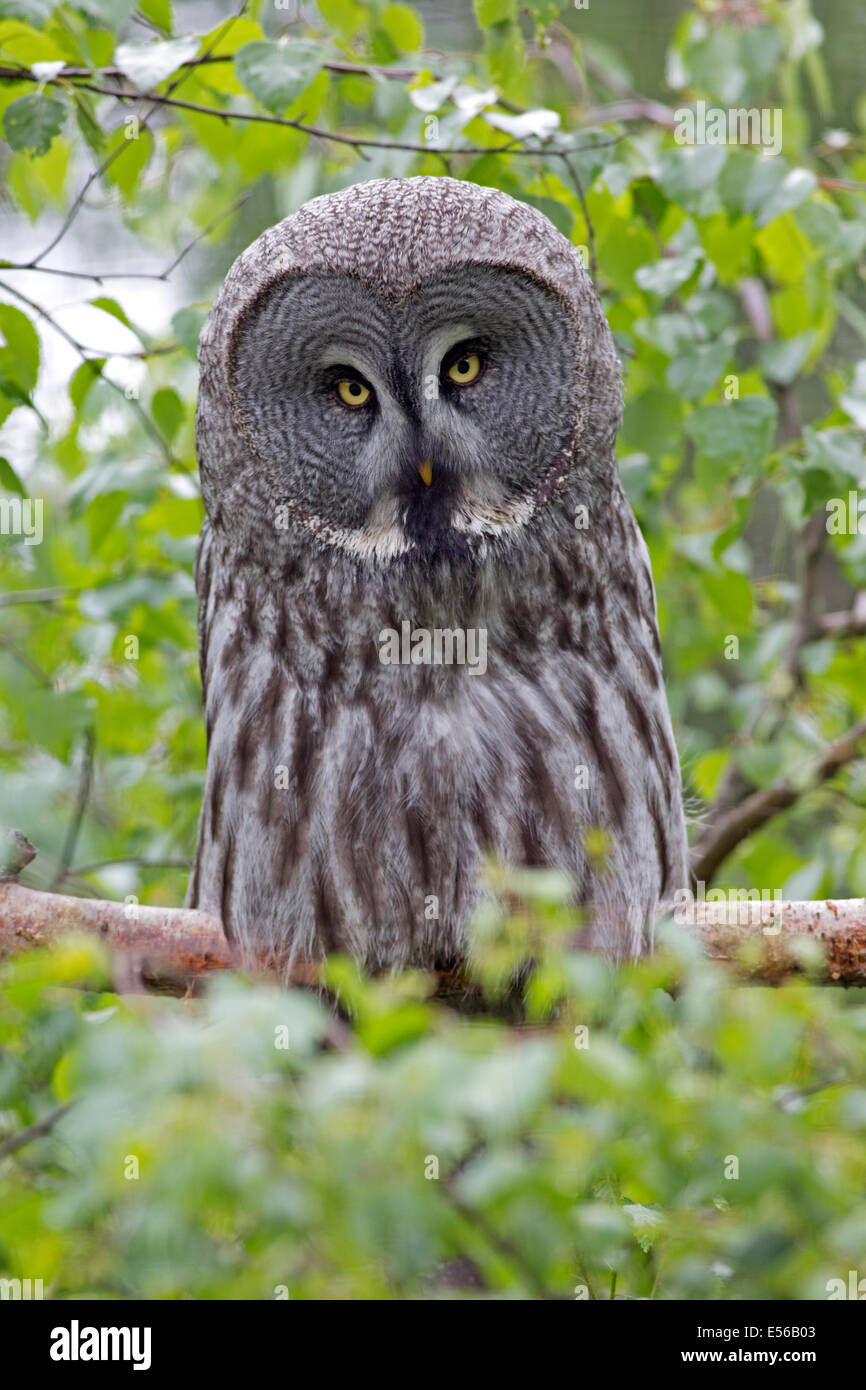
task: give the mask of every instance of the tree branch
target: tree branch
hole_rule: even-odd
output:
[[[89,725],[84,734],[81,769],[75,807],[58,863],[51,885],[52,889],[57,887],[65,878],[74,855],[92,784],[95,738],[93,728]]]
[[[57,942],[69,930],[95,934],[111,947],[126,978],[133,964],[137,977],[150,986],[182,992],[194,978],[214,972],[238,968],[241,962],[225,936],[219,919],[196,909],[154,907],[94,899],[84,899],[26,888],[12,879],[0,879],[0,957]],[[253,967],[300,985],[317,984],[318,967],[308,962],[285,969],[272,958],[264,956],[252,962]]]
[[[787,778],[782,778],[754,793],[722,814],[716,823],[697,841],[692,852],[692,872],[697,880],[709,881],[723,860],[752,832],[795,803],[808,791],[813,790],[834,776],[839,769],[866,752],[866,719],[859,721],[844,735],[829,745],[816,763],[806,785],[797,785]]]
[[[98,377],[122,397],[135,410],[147,431],[158,445],[168,466],[173,467],[179,466],[173,457],[170,448],[152,420],[139,402],[126,396],[124,388],[106,374],[100,359],[89,355],[87,350],[59,324],[49,311],[5,282],[0,282],[0,292],[7,293],[26,305],[57,332],[79,356],[82,362],[91,362]],[[20,268],[40,268],[35,265]]]
[[[854,597],[850,609],[825,614],[816,621],[809,634],[809,640],[818,640],[825,638],[842,639],[866,635],[866,591],[859,591]]]
[[[793,631],[779,669],[787,676],[788,682],[783,691],[782,702],[787,702],[797,688],[803,685],[801,662],[803,648],[818,635],[824,635],[813,615],[818,567],[826,539],[825,514],[817,511],[808,520],[798,538],[798,552],[801,558],[800,588],[794,618]],[[712,825],[719,824],[731,807],[741,803],[747,786],[733,757],[721,780],[709,814]],[[743,747],[755,732],[763,716],[779,702],[776,692],[768,689],[757,702],[749,717],[731,742],[732,749]],[[778,710],[774,730],[782,717]]]
[[[35,603],[53,603],[65,598],[70,598],[76,596],[80,590],[74,588],[56,587],[43,589],[10,591],[4,594],[0,594],[0,608],[13,605]]]
[[[136,985],[183,993],[197,977],[251,965],[249,956],[242,963],[215,916],[194,909],[153,907],[52,894],[26,888],[13,879],[0,880],[0,958],[58,941],[69,931],[93,933],[108,944],[117,959],[117,974]],[[796,944],[804,938],[822,942],[827,960],[819,978],[828,983],[866,986],[866,899],[819,902],[699,902],[686,909],[687,926],[696,933],[710,956],[735,962],[748,978],[772,984],[804,968]],[[252,968],[279,981],[301,987],[318,986],[320,966],[314,962],[295,962],[289,967],[270,954],[252,959]],[[752,947],[752,958],[745,964],[738,959],[744,947]]]
[[[48,1133],[69,1109],[72,1102],[67,1102],[50,1111],[44,1118],[19,1131],[0,1142],[0,1159],[5,1158],[40,1137]]]

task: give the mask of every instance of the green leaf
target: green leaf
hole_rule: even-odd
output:
[[[764,345],[759,349],[759,359],[762,370],[767,378],[778,385],[789,386],[798,375],[807,357],[815,339],[814,330],[808,330],[793,337]]]
[[[38,376],[40,357],[39,336],[26,313],[10,305],[0,303],[0,329],[5,345],[0,351],[0,370],[19,387],[22,392],[29,393],[34,389]]]
[[[293,40],[277,43],[254,41],[243,46],[235,56],[235,68],[239,79],[246,89],[264,106],[273,113],[279,113],[294,101],[316,76],[324,60],[324,50],[320,44],[303,40]]]
[[[38,29],[48,20],[56,6],[56,0],[0,0],[0,19],[12,18],[19,19]]]
[[[517,13],[517,0],[474,0],[474,5],[477,22],[482,29],[486,29],[496,24],[515,21]]]
[[[93,100],[89,93],[74,89],[72,96],[75,112],[77,125],[87,145],[97,154],[102,154],[105,146],[105,135],[96,117]]]
[[[137,605],[157,609],[172,598],[192,599],[195,591],[189,576],[176,572],[168,575],[135,575],[131,577],[105,583],[82,594],[79,602],[81,611],[86,616],[97,620],[109,617],[119,617]]]
[[[172,14],[170,0],[140,0],[139,7],[142,13],[165,32],[170,33],[173,27]]]
[[[747,466],[759,463],[772,445],[778,412],[774,400],[764,396],[750,396],[728,402],[707,404],[695,410],[686,420],[686,430],[702,454],[708,458],[723,463]]]
[[[126,131],[130,127],[123,126],[115,133],[111,146],[112,150],[120,147],[121,151],[106,168],[104,179],[119,188],[125,199],[130,200],[140,187],[140,177],[149,162],[155,147],[153,135],[148,127],[139,128],[128,139]]]
[[[75,410],[79,411],[91,387],[99,378],[106,359],[102,358],[93,358],[81,363],[73,374],[69,384],[69,396]]]
[[[110,315],[130,330],[136,332],[121,305],[114,299],[104,296],[100,296],[88,301],[91,305]]]
[[[809,170],[799,168],[790,170],[781,180],[767,199],[760,204],[756,219],[756,226],[762,227],[789,210],[797,206],[810,196],[817,186],[816,176]]]
[[[642,266],[636,270],[634,278],[639,288],[652,292],[666,298],[688,281],[704,257],[701,248],[691,248],[681,254],[663,258],[651,264]]]
[[[169,443],[173,440],[185,417],[185,408],[180,398],[172,388],[160,388],[153,396],[151,407],[154,419],[161,433]]]
[[[8,404],[10,409],[16,406],[26,406],[34,409],[30,394],[21,387],[17,381],[7,375],[0,366],[0,395],[4,408],[2,414],[3,420],[10,412],[4,407]]]
[[[803,430],[804,455],[801,467],[805,470],[820,473],[827,487],[840,492],[859,484],[863,474],[863,448],[861,439],[854,429],[837,426],[821,429],[805,426]]]
[[[55,136],[59,134],[65,120],[67,109],[63,103],[41,93],[33,92],[17,99],[8,106],[3,116],[3,134],[12,149],[18,151],[27,150],[43,156],[48,150]]]
[[[731,346],[729,340],[723,339],[718,342],[695,345],[673,361],[666,374],[666,383],[685,400],[698,400],[709,392],[716,384],[730,356]]]
[[[137,0],[77,0],[78,7],[102,26],[114,32],[118,32],[123,25],[127,23],[136,7]]]
[[[22,497],[27,496],[23,484],[12,466],[5,457],[0,457],[0,487],[7,492],[16,492]]]
[[[199,41],[196,36],[151,43],[129,43],[118,46],[115,53],[115,63],[141,91],[151,91],[178,69],[181,65],[194,57],[199,50]]]
[[[177,311],[172,317],[171,324],[175,336],[194,361],[197,357],[198,343],[202,328],[208,312],[207,308],[203,306],[187,306]]]
[[[402,4],[388,4],[382,15],[382,25],[397,50],[408,53],[415,52],[422,47],[424,36],[423,26],[419,17],[410,6]]]
[[[668,199],[690,208],[692,199],[715,185],[720,176],[727,158],[727,149],[721,145],[679,147],[663,151],[658,162],[658,181]]]

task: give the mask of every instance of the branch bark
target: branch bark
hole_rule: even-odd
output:
[[[824,983],[866,986],[866,899],[840,899],[836,900],[747,902],[697,902],[689,909],[686,924],[701,940],[709,956],[737,963],[748,977],[771,985],[803,970],[803,958],[800,943],[810,940],[819,942],[824,950],[824,964],[818,979]]]
[[[140,906],[39,892],[10,879],[0,881],[0,958],[54,942],[71,930],[95,933],[111,947],[125,988],[156,988],[178,993],[190,988],[196,978],[241,965],[216,916],[190,909]],[[798,943],[807,938],[823,943],[826,964],[817,977],[827,983],[866,985],[866,899],[811,902],[699,902],[688,907],[686,925],[697,934],[710,957],[736,962],[745,977],[772,984],[804,968]],[[319,966],[313,962],[299,962],[287,970],[274,958],[261,958],[253,963],[262,972],[287,983],[311,988],[319,983]],[[749,956],[745,962],[740,959],[745,947]]]
[[[240,967],[241,962],[217,918],[195,909],[142,906],[138,904],[80,898],[28,889],[13,879],[0,880],[0,957],[56,942],[71,930],[92,933],[107,943],[116,957],[118,972],[125,988],[156,988],[171,992],[185,989],[199,976]],[[301,963],[287,970],[275,959],[263,957],[243,963],[296,985],[316,985],[319,971],[314,963]]]

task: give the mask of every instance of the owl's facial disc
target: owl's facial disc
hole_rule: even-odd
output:
[[[557,478],[566,473],[578,407],[576,371],[577,329],[566,309],[551,292],[514,269],[467,264],[423,281],[401,294],[386,294],[353,277],[335,274],[295,275],[275,282],[246,312],[233,341],[233,409],[243,433],[272,482],[275,508],[286,503],[294,520],[322,540],[360,556],[387,560],[400,556],[464,558],[487,537],[520,532],[548,497]]]

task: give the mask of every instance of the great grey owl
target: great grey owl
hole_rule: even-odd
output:
[[[679,765],[663,685],[653,583],[647,551],[619,481],[613,449],[622,409],[620,373],[607,323],[578,251],[538,211],[498,191],[445,177],[375,180],[315,199],[262,235],[234,262],[201,337],[197,444],[206,515],[197,558],[200,652],[208,742],[206,781],[189,902],[215,913],[238,946],[306,960],[344,949],[369,968],[444,965],[461,957],[482,856],[566,870],[587,924],[582,940],[622,960],[648,948],[655,909],[688,883]]]

